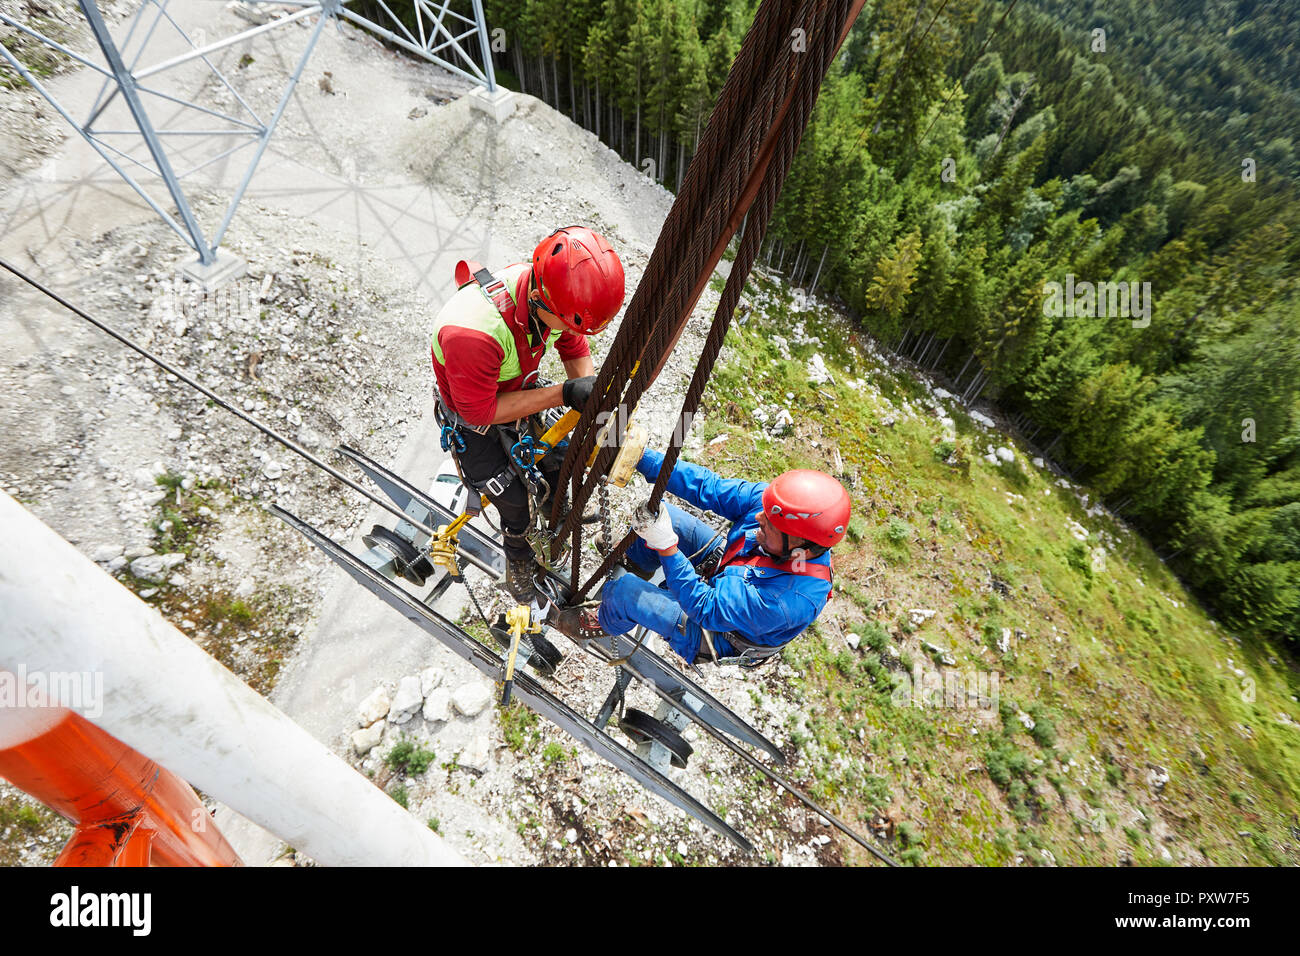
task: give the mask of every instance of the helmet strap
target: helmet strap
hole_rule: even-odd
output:
[[[774,554],[770,552],[759,542],[759,550],[773,558],[780,561],[787,561],[791,558],[789,537],[786,532],[778,530],[781,535],[782,541],[782,547],[780,552]]]
[[[534,345],[544,339],[549,326],[541,320],[538,313],[539,307],[537,301],[530,290],[526,298],[528,319],[527,330],[529,337],[530,345]]]

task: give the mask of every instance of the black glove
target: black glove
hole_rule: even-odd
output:
[[[581,410],[586,404],[592,393],[596,379],[595,375],[567,380],[562,387],[562,393],[563,403],[570,408]]]

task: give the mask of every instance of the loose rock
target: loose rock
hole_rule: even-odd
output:
[[[390,699],[385,689],[380,685],[361,702],[358,708],[358,726],[365,728],[382,719],[390,712]]]
[[[384,723],[377,721],[369,727],[358,730],[352,733],[351,738],[353,749],[358,755],[363,756],[380,743],[385,727]]]
[[[396,694],[392,700],[388,716],[389,721],[396,723],[403,723],[410,719],[421,707],[424,701],[421,691],[419,678],[415,676],[409,676],[401,679]]]
[[[489,690],[484,684],[475,682],[462,685],[452,694],[452,702],[458,712],[467,717],[473,717],[482,712],[492,698]]]

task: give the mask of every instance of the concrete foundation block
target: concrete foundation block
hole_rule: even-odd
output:
[[[211,292],[247,274],[247,264],[245,260],[225,250],[218,250],[215,260],[207,265],[201,264],[197,257],[181,261],[177,267],[184,277],[198,284],[206,291]]]
[[[490,93],[485,87],[477,86],[468,94],[471,108],[487,115],[498,123],[506,119],[514,110],[516,104],[514,94],[510,91],[499,86]]]

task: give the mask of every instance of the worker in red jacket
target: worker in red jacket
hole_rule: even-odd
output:
[[[465,483],[489,498],[500,513],[507,564],[506,586],[520,601],[529,602],[536,596],[533,580],[535,562],[526,535],[530,519],[529,492],[510,458],[509,449],[527,429],[528,416],[561,405],[581,409],[590,397],[595,371],[586,337],[604,329],[620,310],[624,297],[624,269],[618,256],[605,237],[584,226],[569,226],[555,232],[538,243],[530,263],[515,263],[494,276],[475,263],[460,262],[456,268],[457,291],[436,316],[430,350],[437,383],[438,417],[444,428],[444,446],[454,455]],[[549,343],[554,342],[567,377],[561,385],[535,387],[538,367]]]

